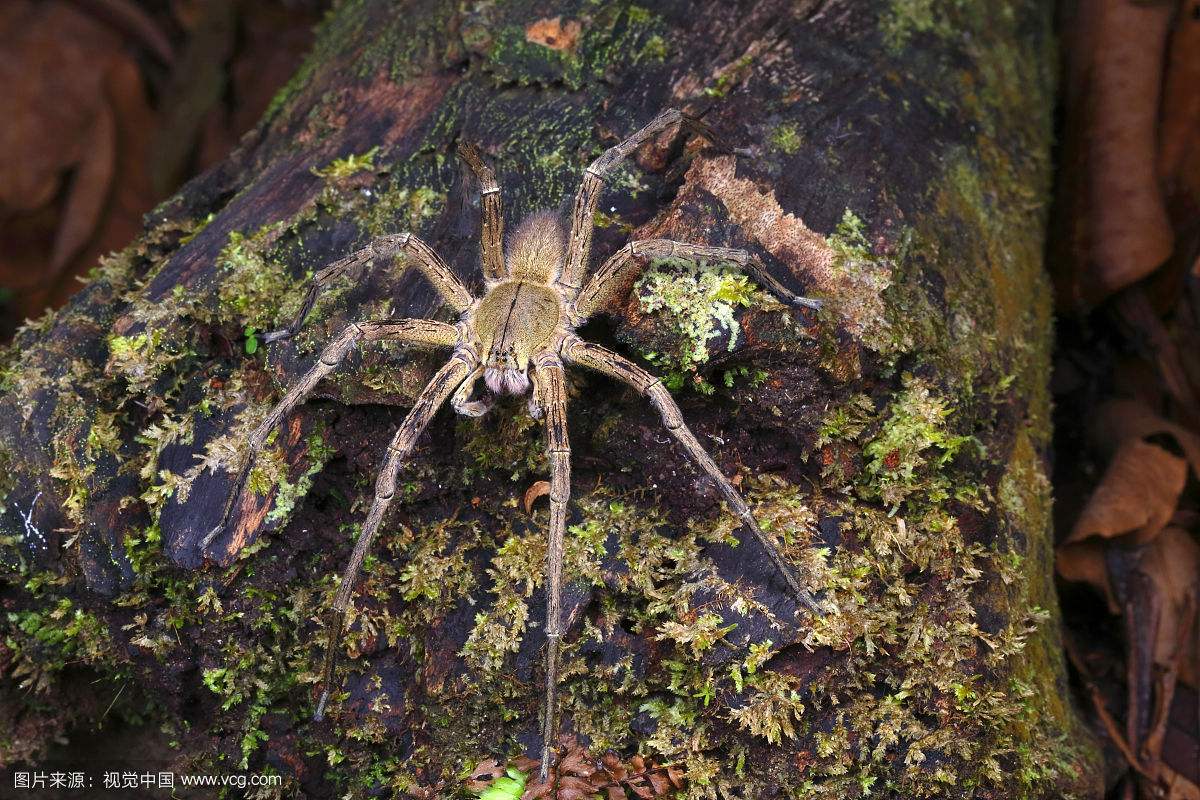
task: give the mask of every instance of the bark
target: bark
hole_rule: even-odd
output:
[[[301,337],[263,346],[253,333],[281,326],[298,309],[306,275],[384,232],[414,229],[478,288],[478,207],[452,155],[458,139],[476,142],[499,167],[509,227],[529,212],[568,203],[585,164],[668,106],[690,109],[745,153],[735,159],[675,132],[644,148],[602,202],[592,264],[631,238],[665,237],[749,249],[787,286],[826,301],[818,315],[786,311],[724,274],[716,278],[739,323],[732,328],[686,266],[661,264],[586,334],[666,374],[690,424],[830,609],[819,621],[798,615],[753,541],[741,542],[716,493],[671,444],[639,397],[590,375],[572,376],[573,502],[567,569],[564,728],[590,748],[679,765],[692,796],[1100,797],[1095,750],[1069,705],[1051,574],[1048,465],[1050,305],[1042,264],[1054,73],[1050,14],[1044,3],[665,2],[646,7],[603,2],[459,4],[344,2],[324,25],[313,55],[235,154],[147,216],[145,234],[103,265],[70,305],[23,330],[6,359],[0,425],[3,643],[0,762],[38,753],[48,738],[92,720],[145,720],[143,751],[165,736],[179,741],[178,762],[282,773],[307,796],[464,792],[460,776],[482,761],[537,754],[543,629],[544,500],[527,513],[520,498],[546,471],[538,427],[515,402],[474,423],[442,411],[425,437],[356,596],[330,719],[312,723],[325,609],[365,512],[384,445],[437,359],[368,347],[285,422],[232,526],[203,553],[199,542],[219,516],[244,435],[348,319],[444,314],[417,274],[381,269],[323,295]],[[99,678],[93,700],[71,689]]]

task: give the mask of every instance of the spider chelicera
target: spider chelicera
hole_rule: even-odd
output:
[[[450,357],[425,386],[387,448],[371,506],[330,609],[322,691],[314,718],[322,720],[333,682],[335,656],[356,578],[395,492],[398,472],[436,412],[448,399],[456,413],[476,417],[488,412],[496,395],[530,393],[530,412],[544,420],[551,475],[546,617],[545,694],[541,775],[545,780],[557,731],[557,669],[562,628],[560,605],[563,546],[570,486],[570,451],[566,413],[565,365],[578,365],[627,384],[649,399],[669,432],[702,471],[716,483],[730,507],[763,548],[798,603],[816,615],[821,611],[810,593],[802,587],[773,542],[763,533],[742,497],[685,424],[679,408],[660,380],[621,355],[577,337],[575,330],[614,299],[649,260],[669,257],[735,264],[789,305],[816,308],[819,302],[790,293],[759,266],[746,251],[657,239],[631,241],[587,276],[594,215],[601,192],[616,166],[645,142],[676,125],[716,143],[711,130],[692,116],[669,108],[631,136],[605,152],[587,168],[575,198],[569,235],[553,212],[541,211],[526,217],[505,241],[500,189],[492,169],[474,146],[462,144],[457,151],[481,183],[482,226],[481,245],[486,292],[476,299],[430,247],[411,233],[388,234],[316,273],[298,315],[288,327],[265,335],[267,343],[297,334],[321,290],[340,277],[357,272],[372,262],[406,256],[459,316],[456,325],[420,318],[350,323],[250,435],[246,454],[218,525],[204,538],[204,548],[224,529],[244,490],[254,459],[278,424],[360,343],[391,339],[417,348],[450,350]],[[489,391],[482,399],[470,399],[480,377]]]

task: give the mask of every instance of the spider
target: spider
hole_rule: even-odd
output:
[[[595,160],[586,170],[575,198],[569,235],[553,212],[541,211],[524,218],[505,242],[501,195],[494,171],[472,144],[459,144],[458,153],[481,184],[482,227],[481,246],[486,292],[476,299],[428,245],[409,232],[382,236],[316,273],[295,319],[287,327],[264,335],[266,343],[296,336],[322,288],[374,261],[406,256],[458,315],[457,325],[420,318],[351,322],[321,353],[313,367],[298,380],[249,437],[248,448],[218,525],[203,539],[203,549],[224,529],[241,497],[254,460],[277,425],[360,343],[392,339],[422,349],[450,349],[450,357],[422,390],[388,446],[375,489],[375,496],[327,616],[328,636],[323,665],[323,685],[314,718],[322,720],[333,683],[336,654],[356,578],[395,492],[398,472],[436,412],[447,400],[458,414],[475,417],[487,413],[497,395],[529,395],[532,416],[544,419],[551,476],[547,587],[545,673],[541,778],[546,779],[557,728],[558,656],[563,630],[560,611],[561,582],[571,465],[566,410],[565,365],[577,365],[625,383],[644,395],[659,413],[668,432],[719,488],[728,504],[765,551],[797,602],[815,615],[821,612],[812,595],[802,587],[773,542],[762,531],[741,496],[685,424],[679,408],[660,380],[623,356],[576,336],[575,329],[613,300],[649,259],[673,257],[731,263],[743,269],[782,300],[794,306],[818,308],[820,302],[791,294],[742,250],[655,239],[630,241],[588,277],[587,270],[595,210],[601,193],[614,168],[642,144],[676,125],[720,145],[710,129],[692,116],[670,108]],[[480,377],[489,391],[482,399],[470,399]]]

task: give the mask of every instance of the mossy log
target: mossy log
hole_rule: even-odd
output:
[[[441,413],[423,439],[356,595],[330,718],[312,723],[325,609],[368,503],[383,446],[437,360],[395,349],[366,348],[286,421],[257,468],[234,524],[204,552],[199,543],[218,517],[245,434],[348,319],[442,314],[431,290],[415,273],[380,267],[323,295],[300,337],[264,346],[257,337],[294,316],[310,273],[384,231],[416,230],[472,285],[479,286],[478,206],[453,156],[456,141],[476,142],[499,167],[509,220],[568,201],[586,163],[667,106],[691,110],[742,151],[735,158],[675,131],[642,149],[603,199],[594,262],[633,237],[665,237],[749,249],[786,286],[825,301],[816,315],[786,310],[728,270],[662,261],[587,333],[665,375],[693,428],[830,610],[816,621],[796,612],[768,565],[636,395],[591,375],[572,376],[573,497],[567,559],[564,728],[589,748],[678,765],[693,797],[1100,797],[1095,747],[1070,708],[1052,587],[1048,468],[1050,304],[1042,262],[1055,68],[1050,5],[1044,2],[665,2],[641,6],[595,0],[469,4],[368,0],[341,3],[322,27],[314,53],[233,155],[148,215],[143,236],[103,263],[71,304],[22,330],[5,358],[0,413],[0,672],[0,763],[38,757],[51,737],[142,720],[144,741],[170,741],[179,765],[279,773],[307,796],[466,796],[461,777],[480,761],[538,753],[546,506],[522,498],[546,473],[539,425],[515,402],[476,422]]]

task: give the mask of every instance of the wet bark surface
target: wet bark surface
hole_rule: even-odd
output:
[[[745,796],[1016,796],[1096,795],[1093,751],[1068,704],[1049,560],[1048,399],[1049,307],[1041,260],[1053,88],[1050,20],[1041,5],[781,3],[512,3],[465,11],[450,3],[347,2],[325,23],[313,55],[235,154],[147,216],[145,234],[105,263],[69,307],[26,328],[6,356],[0,421],[1,642],[0,716],[16,734],[0,738],[0,762],[36,758],[47,738],[112,713],[176,730],[182,763],[279,772],[310,796],[462,791],[459,776],[484,759],[537,753],[546,501],[523,508],[526,489],[547,476],[539,427],[515,401],[472,423],[442,411],[423,438],[355,598],[331,719],[312,724],[325,609],[367,507],[385,445],[438,358],[379,347],[365,348],[280,427],[232,524],[204,551],[200,541],[219,518],[245,435],[349,319],[447,315],[418,274],[382,264],[326,293],[298,338],[265,346],[258,338],[296,313],[308,274],[385,232],[413,229],[478,291],[478,205],[453,156],[456,141],[473,141],[498,165],[509,227],[537,208],[566,211],[585,164],[668,106],[692,111],[743,152],[735,158],[675,131],[639,151],[600,204],[593,265],[631,238],[669,238],[748,249],[787,287],[826,301],[819,314],[785,310],[729,273],[662,263],[584,333],[667,377],[692,427],[830,609],[819,621],[798,614],[765,557],[722,510],[719,494],[683,457],[636,394],[592,375],[572,375],[573,500],[567,570],[564,728],[591,749],[679,764],[695,797],[744,788]],[[72,702],[69,687],[99,678],[121,696],[112,705]]]

